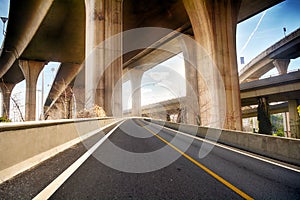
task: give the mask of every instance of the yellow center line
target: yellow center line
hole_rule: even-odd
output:
[[[162,141],[184,156],[186,158],[196,165],[209,174],[223,184],[245,199],[250,200],[250,199],[254,199],[227,181],[209,169],[191,157],[184,152],[179,149],[175,146],[167,141],[156,133],[150,129],[142,125],[140,121],[137,121],[140,125],[155,136]]]

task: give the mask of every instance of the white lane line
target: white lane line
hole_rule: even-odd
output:
[[[93,146],[84,154],[70,166],[61,174],[45,188],[36,196],[32,199],[35,200],[43,200],[47,199],[68,179],[93,153],[115,130],[125,121],[123,121],[120,123],[115,127],[108,133],[103,137]]]
[[[253,154],[238,150],[234,148],[227,146],[211,141],[195,136],[181,132],[181,131],[174,130],[170,128],[166,127],[150,122],[152,124],[166,129],[172,132],[178,133],[186,136],[189,137],[193,138],[197,140],[211,144],[219,147],[222,148],[238,153],[255,159],[265,162],[290,170],[300,173],[300,169],[295,168],[281,164],[277,162],[260,157]]]

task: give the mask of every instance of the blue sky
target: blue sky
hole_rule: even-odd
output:
[[[237,37],[236,41],[237,45],[237,61],[242,55],[245,59],[245,63],[249,62],[256,56],[270,46],[284,37],[283,28],[284,26],[287,30],[286,35],[294,31],[300,27],[300,0],[287,0],[245,21],[238,24],[237,29]],[[142,90],[143,99],[141,104],[153,103],[154,99],[157,101],[169,99],[175,95],[165,93],[163,88],[160,88],[158,93],[153,94],[153,88],[146,86]],[[158,71],[166,71],[168,62],[172,64],[176,69],[175,71],[179,73],[184,73],[183,66],[183,61],[178,61],[182,58],[174,58],[175,60],[171,60],[148,72],[145,78],[144,82],[149,82]],[[49,63],[45,70],[45,91],[49,90],[52,82],[51,78],[56,72],[58,68],[58,63]],[[8,0],[0,0],[0,16],[8,16]],[[289,66],[289,70],[300,69],[300,59],[295,60],[292,60]],[[23,82],[16,86],[14,92],[19,93],[25,91],[25,83]],[[277,73],[276,69],[274,69],[265,76]],[[41,84],[41,78],[39,78],[38,85],[38,90],[40,90]],[[3,36],[0,33],[0,43],[2,46]],[[124,102],[125,107],[128,107],[128,102]],[[240,70],[244,65],[238,64]],[[184,91],[177,91],[180,93],[184,93]],[[168,82],[168,75],[165,80]],[[1,33],[2,31],[2,21],[1,23]]]
[[[8,17],[9,1],[7,0],[0,0],[0,17]],[[3,28],[2,24],[3,25],[2,21],[0,21],[1,28],[0,41],[1,46],[2,44],[3,39],[3,35],[2,32]],[[7,25],[7,22],[6,23]]]
[[[255,16],[245,21],[238,24],[237,29],[237,56],[238,58],[242,56],[245,57],[245,63],[249,62],[256,56],[276,42],[280,40],[284,37],[283,27],[285,27],[287,35],[299,28],[300,28],[300,0],[287,0],[270,8],[267,10]],[[300,63],[299,59],[295,60],[292,60],[289,66],[289,70],[300,69]],[[245,46],[252,32],[253,34],[246,46]],[[239,64],[239,70],[243,66]],[[276,70],[272,70],[273,73],[277,73]],[[257,28],[255,32],[256,26]]]

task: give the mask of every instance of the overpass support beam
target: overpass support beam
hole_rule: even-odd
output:
[[[269,107],[268,99],[264,97],[260,97],[259,99],[258,97],[258,103],[257,114],[258,114],[257,118],[259,122],[259,133],[262,134],[266,134],[271,135],[272,133],[272,125],[270,120],[270,116]]]
[[[292,138],[296,138],[300,139],[300,122],[299,115],[297,110],[297,106],[298,106],[297,100],[290,100],[288,101],[289,115],[289,120],[291,135]]]
[[[26,89],[25,110],[25,120],[28,121],[34,121],[36,118],[36,86],[38,77],[40,72],[43,68],[45,64],[45,62],[32,61],[26,60],[20,60],[19,63],[21,69],[24,75],[26,82]]]
[[[236,55],[236,27],[241,0],[222,0],[218,1],[204,0],[183,0],[184,5],[191,22],[195,36],[195,40],[204,48],[216,66],[222,77],[224,82],[226,97],[226,112],[224,128],[235,130],[241,130],[242,126],[240,94],[239,82]],[[225,105],[221,106],[222,99],[219,98],[220,103],[218,108],[208,108],[213,109],[216,115],[216,120],[222,121],[222,118],[218,119],[218,113],[223,111]],[[213,92],[213,95],[221,97],[217,83]],[[198,76],[198,85],[199,93],[202,88],[201,77]],[[200,101],[200,115],[206,111],[201,110],[201,98]],[[208,93],[212,91],[202,91]],[[217,124],[218,126],[222,126],[221,124]]]
[[[287,71],[290,61],[290,59],[277,59],[273,61],[274,66],[275,66],[278,71],[280,75],[288,73],[287,72]]]
[[[20,37],[19,38],[18,42],[14,44],[10,44],[11,48],[12,49],[6,49],[2,52],[4,57],[5,58],[1,60],[0,65],[1,66],[0,73],[0,77],[3,77],[5,74],[24,51],[34,36],[41,24],[48,12],[54,0],[36,0],[32,2],[31,1],[32,6],[30,10],[26,10],[26,12],[33,12],[26,18],[25,23],[20,24],[18,32],[22,34],[20,35],[16,35],[16,37]]]
[[[107,0],[91,1],[87,0],[85,1],[87,17],[86,18],[86,64],[85,68],[86,94],[86,107],[90,107],[96,104],[104,108],[105,111],[108,116],[122,116],[122,57],[116,55],[122,55],[122,43],[121,36],[113,40],[109,39],[116,34],[121,33],[122,29],[122,1],[118,0]]]
[[[0,88],[2,92],[3,98],[3,102],[2,109],[3,107],[2,112],[4,113],[1,113],[3,117],[9,118],[10,106],[10,100],[12,91],[16,84],[7,83],[1,82],[0,84]]]
[[[131,92],[132,98],[132,116],[140,116],[142,115],[141,102],[141,82],[144,72],[144,71],[137,69],[133,69],[129,71],[130,75],[131,87],[132,88]]]

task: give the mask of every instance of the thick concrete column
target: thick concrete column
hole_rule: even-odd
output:
[[[144,72],[144,71],[137,69],[133,69],[129,71],[130,75],[131,86],[132,104],[132,116],[140,116],[142,115],[141,100],[141,82]]]
[[[9,118],[10,106],[10,100],[12,91],[16,84],[6,83],[2,82],[1,81],[0,86],[2,92],[3,98],[3,106],[2,104],[3,110],[2,108],[3,113],[1,113],[3,117]]]
[[[38,77],[40,72],[43,68],[45,64],[45,62],[32,61],[26,60],[19,60],[19,65],[24,75],[26,82],[26,89],[25,110],[25,120],[28,121],[34,121],[36,117],[36,86]]]
[[[200,110],[198,102],[199,101],[198,96],[198,72],[196,68],[192,63],[196,63],[197,57],[197,51],[194,45],[193,45],[188,42],[184,44],[182,44],[184,60],[185,68],[186,91],[185,109],[185,114],[184,118],[185,123],[196,125],[200,125],[199,122],[200,113],[199,112]]]
[[[122,19],[123,15],[122,12],[123,4],[122,0],[105,0],[105,7],[106,10],[105,15],[105,35],[106,39],[109,39],[105,43],[105,60],[106,58],[105,66],[108,66],[105,72],[105,110],[107,115],[109,116],[122,117],[122,71],[123,70],[122,63],[123,63],[122,56],[122,41],[121,37],[117,37],[112,40],[110,38],[117,34],[121,33],[123,28],[122,24]],[[111,61],[113,63],[107,63]]]
[[[276,67],[280,75],[288,73],[287,72],[287,71],[290,61],[290,59],[277,59],[273,61],[274,66]]]
[[[105,17],[105,0],[99,0],[95,1],[85,0],[86,14],[86,29],[85,52],[85,99],[85,103],[88,110],[96,104],[104,108],[104,78],[99,76],[104,73],[104,48],[102,44],[100,48],[100,44],[105,40],[105,25],[104,21]],[[99,47],[100,51],[96,51],[96,47]]]
[[[299,114],[297,110],[297,106],[298,106],[297,100],[289,100],[288,102],[289,116],[289,120],[291,135],[292,138],[296,138],[300,139],[300,121]]]
[[[183,0],[184,5],[188,14],[194,31],[195,39],[206,51],[208,55],[216,66],[223,80],[225,88],[226,98],[225,96],[226,102],[226,112],[224,128],[235,130],[242,130],[242,124],[240,94],[239,81],[236,56],[236,27],[240,4],[241,1],[237,0],[222,0],[218,1],[206,0]],[[206,101],[204,104],[209,104],[204,107],[200,95],[200,109],[201,121],[208,117],[203,117],[203,113],[207,112],[207,109],[213,109],[215,115],[213,119],[217,120],[218,114],[223,112],[222,102],[220,90],[220,86],[215,83],[213,91],[207,91],[207,87],[205,86],[201,76],[198,76],[198,87],[199,93],[201,92],[205,98],[209,92],[218,97],[220,102],[218,108],[211,108],[210,101]],[[205,63],[198,67],[205,67],[212,71],[211,74],[213,80],[216,72],[212,69],[209,69],[211,67]],[[219,126],[220,124],[215,123]]]
[[[283,114],[283,120],[284,134],[285,137],[289,137],[289,133],[288,135],[289,131],[289,124],[287,120],[287,114],[285,111]]]
[[[259,122],[259,133],[262,134],[266,134],[271,135],[272,133],[272,126],[270,121],[270,117],[269,108],[268,99],[264,97],[260,97],[259,99],[258,97],[258,103],[257,114],[258,114],[257,118]]]
[[[86,0],[86,11],[87,15],[86,20],[86,55],[87,59],[86,66],[86,101],[90,105],[96,104],[104,108],[105,111],[108,116],[122,116],[122,57],[115,55],[122,55],[122,43],[121,36],[113,40],[109,39],[114,35],[122,32],[122,1],[118,0],[108,0],[90,1]],[[90,54],[95,48],[96,46],[98,50],[91,56]]]

